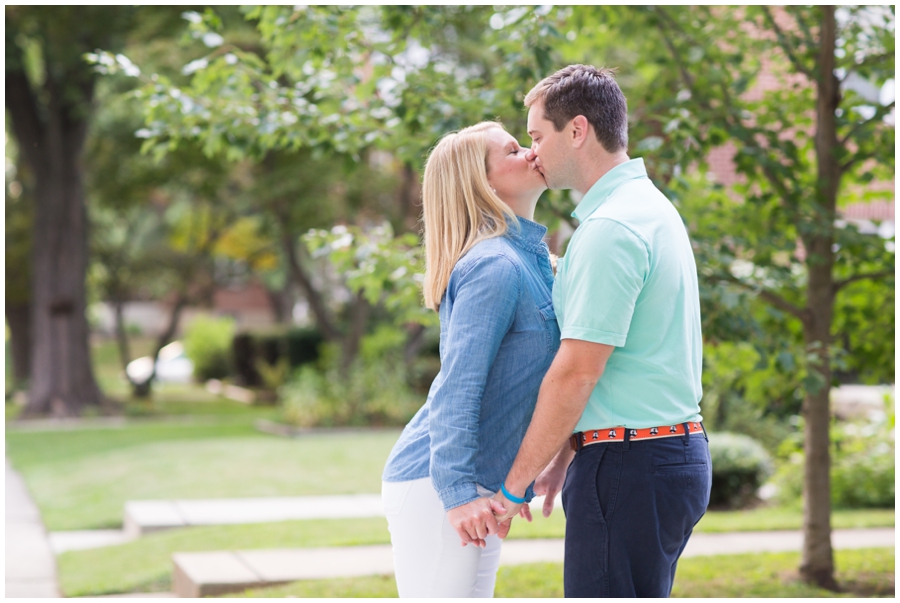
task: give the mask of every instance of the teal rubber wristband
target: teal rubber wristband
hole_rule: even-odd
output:
[[[501,482],[501,490],[504,496],[509,500],[514,503],[518,504],[522,504],[526,502],[526,498],[521,498],[513,495],[505,488],[505,484]]]

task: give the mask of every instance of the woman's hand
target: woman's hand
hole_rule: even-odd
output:
[[[447,514],[449,521],[460,537],[462,546],[469,544],[483,548],[486,546],[485,538],[489,535],[498,534],[500,526],[495,517],[495,513],[503,513],[505,510],[501,504],[491,499],[483,497],[449,510]]]

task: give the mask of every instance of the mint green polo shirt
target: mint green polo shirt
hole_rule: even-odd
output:
[[[582,431],[619,426],[642,428],[703,420],[700,415],[702,347],[697,269],[686,229],[674,205],[650,182],[642,159],[633,159],[610,170],[587,192],[572,214],[580,223],[570,241],[565,257],[559,259],[552,297],[563,339],[575,339],[615,346],[602,375],[592,393],[575,431]]]

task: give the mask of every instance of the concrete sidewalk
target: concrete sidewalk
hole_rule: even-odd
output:
[[[124,531],[127,536],[134,538],[156,530],[189,526],[259,523],[293,520],[328,519],[372,517],[384,516],[383,505],[380,494],[357,494],[352,495],[219,499],[130,501],[126,503],[124,513]]]
[[[375,545],[336,548],[228,551],[201,553],[177,553],[173,555],[174,569],[173,586],[178,597],[194,597],[214,595],[305,579],[334,578],[393,573],[393,561],[390,545]],[[798,531],[709,534],[695,534],[690,541],[682,557],[765,552],[798,551],[802,545],[802,534]],[[501,551],[501,566],[541,562],[562,562],[564,553],[563,541],[559,539],[537,540],[506,540]],[[835,549],[879,547],[894,547],[894,528],[834,530],[832,541]]]
[[[13,469],[7,459],[5,473],[6,502],[5,545],[5,598],[34,598],[61,597],[57,582],[55,560],[38,510],[31,498],[23,480]]]
[[[51,547],[55,555],[70,550],[80,550],[121,544],[159,530],[183,527],[261,523],[296,520],[384,517],[383,504],[379,494],[340,495],[222,499],[164,500],[148,500],[128,501],[125,505],[122,530],[91,530],[49,533]],[[536,509],[542,505],[543,497],[536,497],[532,504]],[[558,496],[557,507],[562,505]]]

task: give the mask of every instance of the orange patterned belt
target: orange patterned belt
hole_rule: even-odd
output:
[[[617,427],[577,432],[572,435],[569,440],[572,449],[577,452],[581,448],[592,444],[608,442],[624,442],[628,431],[628,441],[665,438],[669,437],[684,436],[686,432],[690,435],[704,432],[701,422],[686,423],[638,429],[630,429],[623,427]]]

